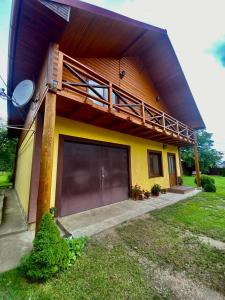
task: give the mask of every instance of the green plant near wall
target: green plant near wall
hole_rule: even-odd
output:
[[[151,189],[151,192],[153,196],[158,196],[161,191],[161,186],[158,184],[154,184]]]

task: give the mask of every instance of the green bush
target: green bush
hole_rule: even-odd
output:
[[[220,176],[221,176],[225,177],[225,168],[221,168],[223,169],[220,169]]]
[[[22,258],[20,269],[27,278],[32,281],[43,281],[51,277],[55,274],[69,266],[71,257],[68,245],[66,241],[62,237],[61,239],[59,231],[54,221],[52,216],[50,213],[46,213],[43,217],[41,222],[40,227],[33,242],[33,248],[30,254]]]
[[[215,185],[215,181],[214,178],[211,177],[207,175],[202,174],[204,175],[201,175],[201,185],[204,189],[206,184],[210,184],[211,183]],[[197,181],[195,177],[195,184],[197,184]]]
[[[204,188],[205,192],[216,192],[216,188],[215,184],[211,183],[206,183],[208,184],[205,184]]]

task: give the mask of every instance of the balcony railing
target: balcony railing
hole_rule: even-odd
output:
[[[195,140],[194,137],[194,131],[186,125],[164,112],[163,112],[147,103],[142,99],[140,99],[98,74],[94,71],[76,60],[61,52],[59,54],[59,67],[60,71],[58,79],[58,83],[59,89],[63,89],[79,95],[85,99],[91,99],[95,104],[111,113],[116,112],[120,112],[136,119],[140,120],[142,125],[161,130],[163,132],[170,133],[187,142],[193,144]]]

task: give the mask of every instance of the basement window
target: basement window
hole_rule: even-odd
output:
[[[162,152],[158,151],[148,150],[147,154],[148,160],[148,166],[149,174],[149,178],[158,177],[162,177],[163,175],[162,157]]]

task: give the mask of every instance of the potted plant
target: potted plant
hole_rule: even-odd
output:
[[[180,177],[177,177],[177,183],[180,187],[181,186],[183,185],[183,181],[182,177],[178,176]]]
[[[150,191],[146,190],[144,190],[144,197],[145,199],[149,199],[151,195]]]
[[[151,189],[151,194],[154,196],[159,196],[159,194],[161,190],[161,186],[158,184],[154,184],[152,188]]]
[[[141,200],[142,198],[142,190],[140,186],[136,184],[137,185],[132,186],[131,193],[131,195],[132,199],[137,200]]]

